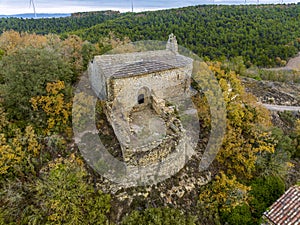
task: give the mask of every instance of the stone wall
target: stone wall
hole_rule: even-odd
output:
[[[184,130],[180,120],[176,118],[175,111],[175,106],[166,106],[165,100],[159,98],[153,93],[150,98],[151,100],[150,104],[140,105],[130,112],[134,112],[136,110],[143,110],[144,107],[152,107],[157,116],[163,119],[167,129],[166,136],[138,147],[137,146],[133,147],[130,141],[131,130],[129,128],[129,123],[130,117],[127,117],[122,111],[123,105],[119,107],[113,106],[112,107],[110,102],[106,102],[105,113],[114,130],[117,137],[120,143],[124,160],[128,165],[137,166],[144,166],[152,163],[156,163],[167,158],[171,153],[175,151],[179,151],[177,147],[183,144],[179,144],[185,141],[185,130]],[[111,107],[115,108],[113,111]]]
[[[130,186],[136,182],[136,177],[139,177],[141,181],[141,186],[143,183],[143,181],[151,182],[160,181],[168,178],[169,174],[174,174],[178,172],[187,162],[193,153],[193,149],[190,145],[190,140],[187,136],[184,130],[183,131],[177,140],[172,143],[166,142],[167,145],[161,146],[161,151],[153,151],[153,154],[149,154],[146,158],[142,159],[141,158],[138,166],[129,164],[127,167],[127,171],[129,175],[126,179],[126,185]],[[158,155],[163,156],[161,160],[157,161]],[[165,156],[164,152],[168,153]],[[162,155],[159,154],[162,153]]]
[[[91,83],[93,91],[94,91],[99,98],[99,99],[103,100],[107,100],[106,87],[106,81],[102,71],[101,70],[99,66],[97,66],[97,62],[90,62],[90,63],[88,67],[88,71],[89,79]]]
[[[128,165],[137,166],[143,166],[159,162],[167,158],[167,156],[171,154],[172,152],[176,150],[176,146],[177,146],[179,142],[183,137],[180,133],[173,133],[175,134],[170,134],[163,138],[160,144],[156,147],[152,149],[150,145],[153,143],[149,143],[149,146],[145,146],[145,148],[149,150],[147,151],[132,151],[132,149],[127,149],[124,151],[125,155],[125,159],[128,164]]]
[[[149,89],[151,93],[154,93],[158,98],[162,99],[166,99],[182,95],[183,94],[188,91],[190,84],[190,67],[184,67],[182,68],[172,69],[170,70],[132,77],[129,77],[117,79],[111,79],[108,91],[108,99],[110,100],[114,99],[116,103],[117,102],[121,103],[124,107],[124,111],[130,111],[134,106],[138,104],[137,100],[139,91],[140,89],[145,88]]]
[[[165,125],[167,129],[166,136],[153,142],[148,143],[144,146],[141,146],[138,148],[133,149],[127,146],[123,146],[123,153],[124,161],[131,165],[138,166],[143,166],[149,164],[158,162],[165,159],[168,155],[172,153],[183,139],[185,132],[182,125],[180,119],[176,118],[174,106],[166,106],[165,100],[158,98],[154,93],[151,97],[151,106],[160,118],[161,117],[164,121]]]

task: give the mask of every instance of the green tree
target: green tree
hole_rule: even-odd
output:
[[[84,43],[83,41],[82,47],[82,51],[81,49],[82,53],[83,63],[83,68],[86,69],[88,65],[88,64],[92,58],[93,58],[95,54],[96,56],[97,48],[96,49],[95,45],[92,44],[87,41],[85,41]]]
[[[34,198],[34,204],[26,208],[28,213],[24,218],[24,222],[39,224],[68,224],[72,225],[81,224],[108,224],[108,220],[107,215],[110,211],[110,196],[94,189],[92,185],[87,183],[87,172],[85,169],[82,161],[73,155],[65,159],[60,158],[54,161],[49,163],[47,167],[41,169],[41,179],[37,181],[33,190],[36,194]]]
[[[224,224],[235,225],[248,225],[253,224],[251,210],[249,206],[250,205],[244,204],[241,205],[236,207],[230,212],[224,211],[226,212],[221,212],[221,218]]]
[[[0,224],[68,224],[72,225],[91,224],[100,224],[98,225],[108,224],[108,215],[110,211],[110,195],[104,194],[100,191],[95,190],[93,186],[87,181],[88,177],[82,161],[73,155],[65,159],[61,158],[54,160],[41,169],[39,178],[34,179],[29,182],[24,182],[18,179],[13,180],[9,180],[1,185],[0,200]]]
[[[0,184],[7,179],[13,179],[17,178],[24,179],[31,179],[31,175],[35,175],[37,168],[39,155],[42,147],[36,134],[32,126],[28,126],[23,130],[15,126],[7,120],[4,110],[0,106],[0,172]]]
[[[5,53],[5,51],[1,49],[0,50],[0,61],[1,61],[3,56]]]
[[[274,144],[275,148],[274,152],[259,152],[256,162],[256,166],[257,174],[261,176],[271,176],[269,175],[278,176],[284,178],[288,170],[292,164],[290,162],[291,154],[295,153],[295,147],[292,142],[292,140],[289,136],[284,134],[280,128],[275,127],[271,130],[272,134],[270,138],[270,144]]]
[[[250,196],[252,196],[252,201],[251,199],[250,205],[253,210],[253,217],[256,221],[254,222],[258,223],[261,217],[263,212],[266,211],[267,207],[269,207],[284,193],[285,189],[285,185],[281,178],[280,178],[276,176],[268,176],[266,177],[261,177],[254,179],[252,183],[251,182],[251,187]]]
[[[48,48],[40,49],[36,49],[29,47],[27,48],[19,49],[14,53],[4,57],[2,61],[2,71],[5,83],[4,104],[6,110],[9,118],[18,121],[30,121],[32,117],[32,111],[30,101],[31,98],[38,95],[45,95],[46,91],[45,87],[48,82],[53,82],[60,79],[69,85],[72,78],[72,73],[69,66],[62,58],[59,54]]]
[[[164,207],[162,208],[149,208],[143,211],[134,211],[128,216],[123,219],[122,224],[125,225],[142,225],[140,224],[147,225],[191,225],[195,224],[195,217],[189,215],[185,215],[180,211],[175,209]]]
[[[300,120],[299,118],[296,122],[295,128],[293,134],[293,141],[295,148],[295,152],[293,156],[296,157],[300,158]]]

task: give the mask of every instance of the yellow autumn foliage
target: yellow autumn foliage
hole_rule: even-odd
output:
[[[38,138],[32,126],[27,126],[23,132],[17,128],[9,131],[10,136],[7,135],[9,127],[8,128],[9,123],[6,119],[4,113],[1,113],[0,116],[1,120],[5,120],[5,121],[0,128],[0,173],[2,176],[7,175],[10,173],[14,173],[15,175],[20,176],[27,173],[35,173],[33,164],[31,159],[38,157],[40,152],[41,146],[38,141]]]
[[[300,137],[300,120],[299,118],[296,122],[295,129],[295,131],[296,135]]]
[[[224,99],[226,104],[227,114],[227,129],[226,134],[223,140],[223,144],[217,156],[217,160],[226,172],[226,174],[239,176],[242,180],[242,178],[250,179],[255,171],[255,164],[258,153],[267,152],[274,153],[276,143],[272,143],[271,136],[271,132],[267,132],[267,131],[271,124],[270,115],[264,108],[259,106],[255,97],[248,93],[246,93],[237,74],[233,71],[227,71],[223,69],[221,63],[217,62],[218,63],[211,63],[209,67],[217,79],[222,90]]]
[[[217,175],[211,185],[211,188],[206,188],[199,196],[200,204],[206,208],[210,210],[217,207],[221,211],[230,211],[236,207],[247,202],[249,198],[248,193],[251,188],[244,185],[238,182],[236,177],[232,175],[232,178],[228,177],[225,173],[221,171],[220,175]]]
[[[47,95],[43,96],[38,96],[31,98],[31,102],[33,110],[37,111],[41,109],[47,116],[47,128],[45,129],[45,133],[54,132],[64,132],[69,129],[69,124],[71,115],[71,111],[72,103],[70,102],[66,102],[64,94],[62,92],[65,88],[64,81],[56,81],[58,82],[48,83],[46,87]]]
[[[30,46],[36,48],[41,48],[47,45],[47,40],[46,36],[39,35],[35,34],[24,33],[20,33],[16,31],[11,30],[9,31],[5,31],[0,37],[0,49],[2,49],[7,53],[5,54],[10,54],[18,49],[28,47]]]

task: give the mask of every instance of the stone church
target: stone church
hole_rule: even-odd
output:
[[[175,36],[171,34],[164,50],[147,51],[128,53],[112,54],[96,56],[89,66],[88,72],[92,85],[94,91],[100,99],[106,102],[105,112],[109,122],[112,126],[121,146],[123,157],[125,162],[131,165],[144,165],[162,160],[174,151],[184,150],[184,135],[185,131],[180,121],[176,115],[177,106],[172,104],[172,100],[189,94],[190,88],[190,82],[193,66],[193,59],[179,54],[177,41]]]

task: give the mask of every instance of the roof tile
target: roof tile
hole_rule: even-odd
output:
[[[270,208],[269,210],[264,213],[264,216],[271,222],[276,225],[300,225],[300,187],[298,186],[293,186],[286,191]]]

